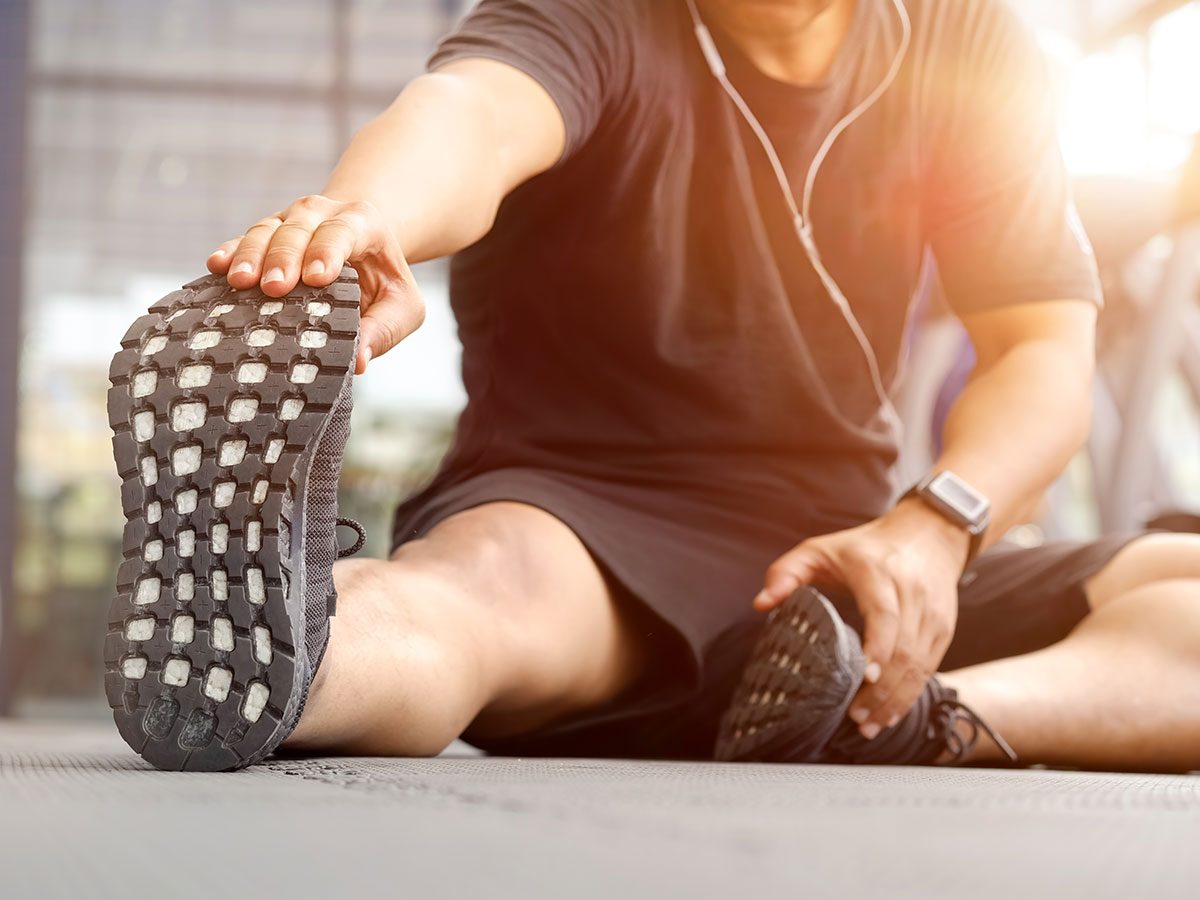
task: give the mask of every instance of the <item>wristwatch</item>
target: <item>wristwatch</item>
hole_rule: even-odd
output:
[[[969,564],[978,553],[984,536],[991,521],[989,500],[951,471],[943,470],[926,476],[905,494],[902,499],[918,497],[929,507],[951,522],[967,531],[971,538],[967,560]]]

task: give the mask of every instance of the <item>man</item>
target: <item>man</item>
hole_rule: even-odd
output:
[[[432,755],[459,736],[498,753],[705,757],[766,612],[807,583],[828,587],[843,618],[862,629],[863,687],[844,706],[864,745],[903,725],[934,674],[1029,763],[1184,771],[1200,763],[1200,541],[1182,536],[1126,537],[1089,545],[987,551],[1060,473],[1086,436],[1098,291],[1090,253],[1073,214],[1036,46],[999,0],[696,0],[482,0],[391,107],[358,134],[321,194],[303,198],[217,249],[208,266],[235,287],[282,298],[298,285],[327,286],[348,262],[363,287],[359,374],[420,325],[423,307],[406,264],[454,253],[451,293],[463,344],[468,404],[440,475],[398,511],[391,559],[337,564],[338,613],[290,747],[327,752]],[[901,367],[907,313],[927,251],[976,348],[979,364],[946,425],[945,450],[934,471],[990,505],[990,527],[942,508],[927,492],[894,502],[895,428],[884,396]],[[985,739],[957,756],[982,763],[1003,758],[997,742]]]

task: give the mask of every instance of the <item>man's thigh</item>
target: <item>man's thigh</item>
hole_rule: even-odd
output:
[[[1088,593],[1089,583],[1129,545],[1132,537],[1115,537],[1092,542],[1054,543],[1031,549],[1003,546],[989,550],[969,567],[959,587],[959,614],[954,639],[943,663],[944,671],[1040,650],[1065,638],[1091,610]]]
[[[1164,581],[1185,579],[1194,580],[1200,579],[1200,535],[1167,533],[1146,534],[1126,545],[1097,573],[1087,582],[1087,595],[1092,609],[1099,609],[1118,598],[1148,584]]]
[[[644,667],[635,603],[610,581],[576,534],[556,517],[536,507],[516,502],[492,502],[449,516],[421,538],[400,545],[380,574],[397,600],[409,608],[395,613],[411,620],[415,604],[423,627],[438,631],[441,618],[448,629],[466,630],[473,634],[475,651],[489,659],[486,677],[493,679],[494,694],[473,730],[495,736],[522,732],[529,723],[580,711],[609,701],[635,681]],[[429,598],[414,597],[409,584],[427,587]]]

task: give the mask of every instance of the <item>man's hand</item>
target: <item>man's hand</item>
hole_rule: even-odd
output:
[[[215,274],[226,274],[230,285],[241,290],[259,284],[267,296],[280,297],[292,290],[300,280],[312,287],[322,287],[334,282],[347,262],[357,270],[361,292],[362,334],[356,371],[361,374],[372,357],[381,355],[419,327],[424,317],[424,306],[404,256],[392,231],[373,204],[364,201],[344,202],[316,195],[300,198],[283,211],[259,221],[243,235],[224,243],[208,258],[207,266]]]
[[[371,358],[381,355],[415,330],[424,319],[424,307],[409,268],[409,261],[420,262],[453,254],[486,236],[503,199],[516,187],[555,164],[565,147],[565,125],[555,101],[533,77],[512,66],[485,58],[462,59],[411,80],[394,103],[357,133],[320,195],[305,196],[216,249],[207,261],[210,272],[226,276],[233,287],[244,290],[258,284],[267,296],[282,297],[300,282],[318,288],[334,282],[345,263],[357,269],[361,292],[362,332],[356,370],[361,374]]]
[[[812,584],[843,587],[853,594],[865,621],[864,652],[868,662],[865,681],[849,713],[864,737],[872,739],[908,712],[940,664],[951,641],[957,619],[957,585],[966,561],[970,537],[915,498],[904,501],[884,517],[856,528],[808,540],[777,560],[767,571],[764,590],[754,599],[756,609],[766,612],[776,607],[800,586]]]

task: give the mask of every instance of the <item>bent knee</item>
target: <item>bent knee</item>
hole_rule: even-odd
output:
[[[1133,540],[1118,552],[1103,569],[1090,579],[1086,588],[1089,601],[1093,609],[1099,608],[1116,598],[1150,584],[1166,581],[1200,579],[1200,535],[1159,533],[1147,535]]]

